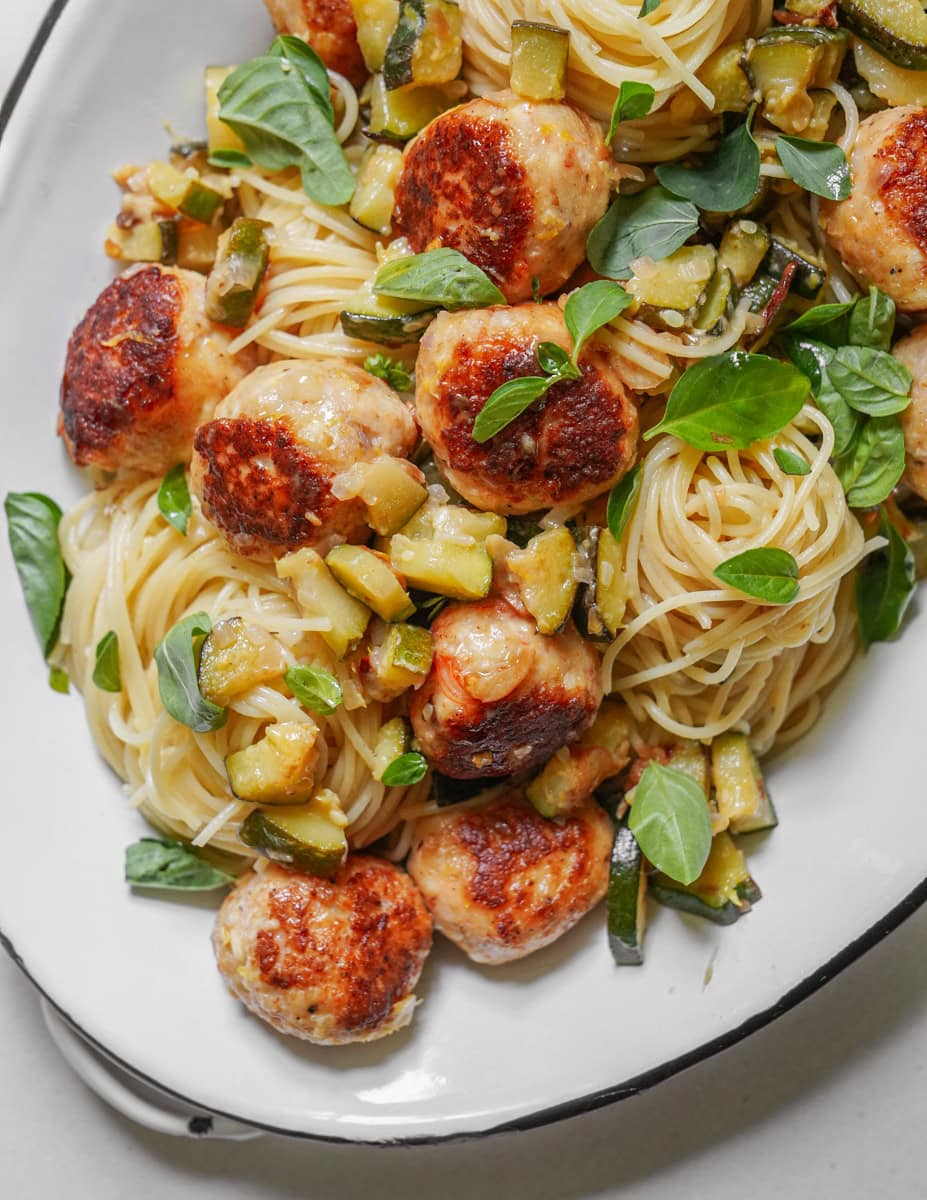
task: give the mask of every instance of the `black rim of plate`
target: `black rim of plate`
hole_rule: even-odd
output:
[[[891,933],[927,901],[927,877],[898,904],[849,945],[780,997],[777,1002],[757,1013],[733,1029],[676,1058],[611,1087],[480,1130],[379,1139],[353,1139],[317,1133],[307,1133],[258,1122],[224,1110],[208,1108],[212,1114],[276,1134],[332,1143],[388,1145],[421,1145],[476,1138],[492,1134],[522,1131],[580,1115],[634,1096],[727,1049],[776,1020],[818,990]],[[0,943],[18,967],[59,1014],[88,1043],[118,1067],[152,1087],[196,1110],[205,1106],[165,1086],[110,1051],[86,1031],[39,986],[9,938],[0,929]],[[53,0],[0,106],[0,143],[31,74],[68,0]],[[190,1123],[190,1133],[208,1136],[212,1127],[208,1117],[192,1117]]]

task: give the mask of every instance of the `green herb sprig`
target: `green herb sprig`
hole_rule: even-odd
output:
[[[308,710],[320,715],[332,715],[343,702],[343,694],[341,686],[331,673],[323,669],[305,665],[289,667],[284,676],[285,682],[292,695]]]
[[[412,751],[402,754],[388,764],[381,777],[381,782],[388,787],[407,787],[418,783],[424,778],[429,769],[427,761],[420,753]]]
[[[145,837],[126,848],[124,869],[126,882],[137,888],[192,891],[214,890],[234,883],[234,877],[212,866],[187,846],[173,840]]]
[[[699,229],[699,211],[692,202],[675,196],[663,186],[653,186],[633,196],[618,196],[590,233],[587,242],[587,254],[590,265],[599,274],[611,279],[629,279],[634,274],[632,265],[637,259],[645,257],[658,261],[666,258],[685,243]]]
[[[364,362],[364,369],[372,375],[382,380],[395,390],[401,392],[410,390],[412,385],[411,375],[402,363],[383,353],[378,353],[367,358]]]
[[[197,676],[199,657],[203,639],[212,631],[211,618],[204,611],[186,616],[171,628],[155,649],[154,656],[158,673],[159,694],[165,709],[175,720],[197,732],[210,732],[222,727],[227,720],[228,710],[206,699],[200,691]]]
[[[157,494],[157,503],[161,515],[183,535],[186,535],[188,524],[192,511],[192,503],[183,464],[178,464],[169,470],[162,481]]]
[[[644,771],[634,792],[628,825],[644,855],[658,871],[685,885],[695,882],[703,869],[711,848],[712,835],[711,818],[705,793],[692,778],[673,768],[652,761]]]
[[[716,577],[730,587],[771,604],[788,604],[796,598],[799,592],[799,569],[795,558],[788,552],[776,547],[761,547],[745,551],[726,560],[718,565],[713,572]]]
[[[655,97],[655,89],[649,84],[627,80],[621,82],[613,107],[606,141],[610,143],[614,137],[620,124],[625,121],[641,119],[649,113]]]
[[[40,493],[8,493],[4,505],[8,526],[9,543],[25,601],[44,654],[48,656],[58,640],[61,615],[70,577],[61,552],[58,534],[62,511],[55,501]]]
[[[856,604],[861,638],[866,648],[876,642],[887,640],[897,632],[916,588],[914,555],[882,507],[878,533],[887,540],[887,545],[871,554],[862,563],[856,580]]]
[[[119,643],[116,632],[110,629],[100,640],[95,649],[95,663],[92,675],[92,680],[96,687],[106,692],[119,693],[122,689]]]
[[[485,273],[458,251],[450,248],[437,248],[423,253],[396,259],[382,266],[375,277],[373,287],[375,294],[425,303],[453,311],[461,309],[485,307],[505,303],[504,295]]]

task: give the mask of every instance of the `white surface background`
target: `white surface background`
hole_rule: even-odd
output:
[[[0,959],[0,1193],[27,1200],[65,1194],[73,1200],[105,1200],[131,1192],[143,1198],[210,1197],[312,1197],[318,1200],[368,1193],[384,1200],[408,1196],[595,1197],[607,1196],[727,1200],[788,1194],[796,1198],[840,1196],[849,1200],[927,1197],[927,1070],[927,911],[922,913],[807,1003],[749,1041],[634,1100],[555,1127],[460,1145],[383,1150],[317,1145],[272,1138],[238,1145],[179,1142],[139,1130],[106,1108],[73,1077],[48,1043],[31,988],[5,958]],[[45,8],[45,0],[3,0],[0,13],[0,94],[11,77]],[[809,922],[814,920],[813,881],[806,881]],[[633,1036],[633,1030],[622,1032],[618,1012],[615,1036]]]

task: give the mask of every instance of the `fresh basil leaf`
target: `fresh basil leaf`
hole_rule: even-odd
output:
[[[536,303],[541,303],[543,298],[540,289],[540,279],[536,276],[532,276],[531,280],[532,300]]]
[[[62,514],[60,507],[48,497],[39,493],[8,493],[4,505],[7,520],[9,543],[25,601],[45,655],[50,653],[57,641],[64,600],[70,579],[60,548],[58,530]]]
[[[607,280],[599,280],[586,285],[571,293],[564,308],[564,319],[573,340],[572,360],[576,363],[585,344],[592,335],[617,317],[632,304],[634,298],[617,283]]]
[[[323,669],[305,665],[289,667],[284,677],[287,686],[294,697],[308,710],[320,715],[332,715],[343,702],[343,695],[341,686],[332,674]]]
[[[798,455],[788,449],[776,446],[773,450],[773,455],[777,464],[784,473],[791,476],[807,476],[811,470],[810,464]]]
[[[298,71],[321,109],[325,114],[330,124],[334,125],[334,111],[331,98],[332,87],[326,66],[318,55],[307,42],[298,37],[290,35],[280,35],[274,41],[268,51],[268,56],[283,59]]]
[[[458,251],[448,248],[439,248],[419,254],[397,259],[382,266],[374,279],[374,293],[438,305],[451,311],[466,308],[476,308],[505,303],[505,297],[485,273]]]
[[[625,529],[635,511],[642,480],[642,464],[639,463],[630,471],[623,478],[610,492],[607,504],[606,516],[608,528],[616,542],[620,543]]]
[[[378,353],[367,358],[364,363],[364,369],[369,373],[385,381],[389,386],[398,391],[409,391],[412,386],[412,380],[409,372],[402,363],[382,353]]]
[[[904,435],[897,415],[881,418],[870,418],[863,426],[858,436],[845,454],[834,460],[833,467],[845,491],[848,505],[853,508],[868,508],[882,503],[891,493],[903,474],[905,462]]]
[[[775,547],[763,547],[743,552],[721,563],[713,572],[716,577],[729,586],[746,594],[774,604],[786,604],[794,600],[799,590],[798,565],[792,554]]]
[[[154,655],[158,673],[159,694],[165,709],[173,719],[197,732],[213,731],[223,726],[227,719],[227,710],[210,702],[200,693],[197,677],[198,661],[202,640],[211,630],[212,624],[208,614],[200,612],[185,617],[171,628],[155,649]]]
[[[662,186],[653,186],[633,196],[618,196],[605,214],[593,228],[587,242],[587,253],[590,264],[597,273],[612,279],[627,279],[633,275],[632,264],[639,258],[648,257],[655,261],[663,260],[680,247],[697,231],[699,224],[698,210],[691,202],[674,196]]]
[[[856,603],[860,633],[865,648],[876,642],[888,640],[897,632],[916,588],[914,556],[910,548],[882,509],[880,519],[879,534],[887,539],[888,545],[871,554],[861,564],[856,583]]]
[[[624,121],[641,119],[649,113],[655,97],[655,90],[650,84],[626,80],[621,82],[618,93],[613,107],[606,141],[610,143],[614,137],[618,127]]]
[[[172,840],[146,837],[125,849],[125,881],[135,887],[191,891],[212,890],[234,884],[234,877],[219,870],[201,858],[191,848]]]
[[[910,404],[911,375],[907,368],[888,352],[863,346],[842,346],[835,353],[828,369],[830,380],[853,409],[871,416],[888,416],[904,410]]]
[[[210,165],[221,169],[250,168],[255,164],[247,154],[232,148],[219,148],[210,153],[207,160]]]
[[[388,764],[381,777],[381,782],[390,787],[404,787],[416,784],[424,778],[428,771],[428,763],[420,753],[414,752],[408,752],[398,757]]]
[[[95,649],[95,663],[92,675],[92,681],[100,689],[108,692],[119,693],[122,689],[118,635],[110,629],[100,640]]]
[[[182,534],[186,535],[188,523],[192,510],[191,498],[183,464],[178,464],[169,470],[162,481],[157,494],[158,508],[164,518]]]
[[[786,338],[784,344],[786,351],[793,362],[809,379],[816,404],[832,425],[835,437],[834,454],[836,458],[846,453],[853,444],[861,429],[861,418],[848,404],[843,396],[834,386],[830,377],[830,370],[836,351],[829,345],[804,339]]]
[[[643,854],[658,871],[685,885],[693,883],[703,870],[711,848],[712,835],[711,818],[706,797],[701,787],[689,776],[673,768],[651,761],[644,771],[634,792],[628,824]]]
[[[870,286],[868,295],[860,298],[853,304],[849,319],[846,341],[853,346],[870,347],[877,350],[889,351],[895,326],[896,308],[893,300],[874,286]]]
[[[848,317],[857,302],[852,301],[845,303],[834,303],[817,305],[804,313],[784,328],[783,333],[795,335],[801,334],[804,339],[812,334],[815,340],[836,348],[848,342]]]
[[[760,176],[760,152],[750,131],[749,119],[724,137],[713,155],[700,167],[688,168],[675,164],[664,164],[657,167],[655,173],[661,184],[675,194],[693,202],[701,209],[712,212],[728,213],[743,207],[753,199],[759,186]]]
[[[284,54],[271,53],[242,64],[226,78],[219,89],[220,119],[239,135],[250,158],[267,169],[276,172],[295,165],[300,169],[304,189],[311,198],[324,205],[340,205],[350,199],[354,190],[354,178],[333,128],[330,99],[326,107],[318,93],[307,81],[304,57],[295,64]],[[307,55],[314,53],[306,46]]]
[[[552,342],[540,342],[537,347],[537,357],[542,370],[549,375],[559,375],[565,370],[573,369],[574,373],[571,377],[575,378],[579,376],[579,372],[574,368],[567,351],[557,344]]]
[[[60,694],[68,694],[70,681],[68,673],[63,668],[56,666],[50,666],[49,670],[48,681],[50,688],[54,691]]]
[[[477,416],[473,426],[472,437],[477,443],[484,443],[510,424],[536,400],[545,394],[553,382],[550,377],[524,376],[507,381],[493,392]]]
[[[809,393],[808,379],[794,366],[763,355],[734,351],[700,360],[685,371],[671,392],[663,420],[644,435],[645,440],[664,433],[672,434],[701,450],[747,449],[753,442],[767,438],[778,432],[798,414]]]
[[[852,191],[851,175],[844,151],[834,143],[814,141],[780,134],[775,143],[780,163],[790,178],[802,188],[824,198],[839,201],[847,199]]]
[[[644,0],[638,14],[639,19],[644,17],[655,11],[661,2],[661,0]]]

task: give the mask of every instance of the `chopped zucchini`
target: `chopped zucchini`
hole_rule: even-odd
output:
[[[581,738],[580,744],[586,746],[598,746],[608,751],[613,758],[621,760],[621,770],[628,762],[629,741],[632,724],[629,711],[625,705],[615,700],[605,699],[600,706],[593,723]]]
[[[370,107],[368,127],[363,131],[373,140],[404,142],[412,138],[436,117],[457,102],[459,90],[436,86],[419,86],[403,90],[387,91],[382,73],[372,77],[370,88]]]
[[[906,69],[927,70],[927,14],[919,0],[838,0],[838,9],[841,22],[844,26],[895,64]]]
[[[693,322],[694,328],[704,332],[721,331],[734,310],[737,293],[732,272],[719,261],[715,273],[706,289],[704,297]]]
[[[319,555],[311,549],[303,548],[276,561],[276,572],[279,578],[294,581],[297,603],[306,617],[328,619],[332,628],[318,633],[339,658],[343,658],[361,638],[366,630],[371,614],[369,609],[349,594],[335,579]]]
[[[714,837],[708,859],[699,878],[690,885],[683,885],[658,872],[650,879],[650,892],[659,903],[723,925],[731,924],[749,911],[752,904],[761,899],[761,892],[750,875],[743,855],[728,833],[722,832]]]
[[[232,66],[210,66],[205,71],[206,119],[209,153],[219,150],[229,149],[245,152],[244,144],[236,133],[227,125],[219,119],[220,106],[218,92],[223,82],[236,68]]]
[[[347,336],[386,345],[397,345],[418,341],[433,318],[435,310],[416,301],[410,301],[376,294],[373,289],[373,277],[363,284],[356,294],[347,302],[345,310],[339,314],[343,331]]]
[[[699,742],[688,740],[681,740],[671,748],[667,765],[691,778],[696,782],[707,797],[709,793],[709,767],[706,752]]]
[[[124,229],[115,224],[108,230],[104,246],[107,256],[122,262],[147,262],[174,263],[177,257],[178,245],[178,224],[172,219],[144,221]]]
[[[405,536],[416,540],[445,539],[459,543],[471,542],[483,544],[490,535],[505,537],[507,529],[506,518],[494,513],[473,511],[461,505],[451,504],[430,504],[420,508],[410,520],[399,531]]]
[[[715,247],[708,245],[682,246],[668,257],[656,262],[648,260],[645,268],[640,266],[641,274],[633,276],[624,286],[642,304],[657,310],[664,309],[686,312],[697,305],[714,273],[716,256]]]
[[[810,140],[822,141],[826,139],[837,100],[835,95],[828,89],[809,91],[813,106],[812,116],[803,133],[803,137]]]
[[[358,495],[366,506],[368,523],[379,535],[386,536],[402,530],[426,502],[428,495],[421,473],[410,463],[405,460],[384,455],[371,462],[358,465]]]
[[[379,731],[374,750],[374,760],[373,775],[379,781],[387,767],[397,758],[408,751],[411,743],[411,736],[408,724],[403,718],[397,717],[384,724]]]
[[[516,94],[535,100],[562,100],[566,92],[566,77],[570,46],[570,31],[551,24],[516,19],[511,25],[511,50],[510,87]]]
[[[222,195],[199,180],[167,162],[153,160],[147,168],[148,186],[153,196],[162,204],[193,220],[209,225],[224,203]]]
[[[607,632],[614,637],[622,626],[629,592],[628,582],[624,567],[624,552],[607,528],[601,528],[596,546],[595,565],[595,608]]]
[[[198,687],[204,698],[221,707],[226,707],[238,696],[259,685],[281,678],[287,669],[288,661],[284,648],[271,633],[239,617],[232,617],[218,622],[203,641],[198,668]]]
[[[386,692],[395,696],[410,688],[419,686],[425,679],[430,671],[433,657],[433,639],[429,629],[402,623],[391,624],[382,644],[371,651],[370,660],[372,669],[377,681]]]
[[[578,586],[574,563],[576,548],[571,534],[565,526],[559,526],[545,531],[530,540],[526,548],[509,552],[505,563],[518,582],[524,606],[535,619],[539,633],[552,635],[566,623],[574,602]]]
[[[812,300],[817,299],[826,281],[826,266],[822,261],[800,251],[785,240],[774,236],[771,240],[770,248],[762,266],[762,271],[780,281],[789,263],[794,263],[797,269],[792,284],[792,291],[803,298]]]
[[[742,64],[743,43],[725,45],[711,54],[697,72],[697,78],[713,93],[715,101],[711,111],[715,113],[731,112],[745,113],[755,98],[755,93]]]
[[[334,547],[325,558],[325,563],[334,577],[350,594],[358,599],[385,621],[402,621],[415,613],[415,606],[390,565],[377,553],[364,546],[344,544]]]
[[[452,0],[402,0],[397,23],[386,50],[382,70],[385,87],[390,91],[415,85],[439,85],[453,81],[459,75],[462,65],[461,8]]]
[[[384,236],[389,236],[396,189],[402,165],[402,151],[397,147],[383,144],[369,147],[362,159],[357,178],[355,191],[349,209],[351,217],[362,226]]]
[[[749,43],[743,61],[750,81],[763,98],[762,112],[771,123],[790,134],[801,134],[807,129],[814,115],[814,103],[809,94],[810,88],[823,88],[835,82],[849,45],[849,39],[845,31],[799,26],[770,28],[757,41]]]
[[[593,745],[585,746],[581,745],[562,749],[547,762],[542,771],[526,786],[525,795],[538,813],[546,818],[554,818],[565,815],[583,804],[603,782],[621,771],[626,762],[612,755],[606,748]]]
[[[748,220],[736,220],[726,228],[719,247],[719,263],[730,271],[737,287],[742,288],[752,280],[766,257],[770,247],[770,237],[765,227]]]
[[[647,880],[642,853],[625,817],[617,826],[611,854],[607,898],[607,928],[609,945],[616,965],[640,965],[643,961],[643,942],[646,923],[646,904]]]
[[[492,560],[483,545],[462,545],[440,540],[413,540],[401,534],[395,534],[390,541],[390,561],[414,588],[461,600],[479,599],[488,595],[492,582]]]
[[[351,0],[351,6],[357,27],[357,40],[367,70],[372,73],[382,69],[387,47],[398,22],[399,14],[399,0]]]
[[[868,87],[871,99],[881,100],[894,107],[908,105],[927,106],[927,73],[923,70],[910,70],[897,65],[862,40],[856,38],[854,46],[855,65],[859,75]]]
[[[269,260],[269,244],[265,232],[266,222],[238,216],[231,226],[219,239],[215,264],[207,279],[205,308],[207,317],[215,322],[241,328],[247,324],[255,307]]]
[[[769,798],[761,770],[746,736],[738,733],[726,733],[714,738],[711,745],[712,778],[720,828],[729,828],[733,834],[741,834],[773,828],[778,824],[777,816]]]
[[[176,261],[178,266],[197,271],[207,275],[213,268],[218,250],[220,231],[215,225],[207,225],[184,218],[176,222],[177,234],[177,246]]]
[[[333,876],[346,857],[348,850],[345,826],[347,822],[338,797],[328,789],[322,789],[306,805],[267,809],[257,808],[246,817],[238,830],[241,841],[273,860],[288,864],[313,874],[324,876]]]
[[[262,804],[283,805],[304,803],[312,794],[318,757],[317,742],[319,730],[315,724],[298,722],[278,722],[268,726],[261,738],[251,746],[226,756],[225,765],[232,791],[239,799]]]

